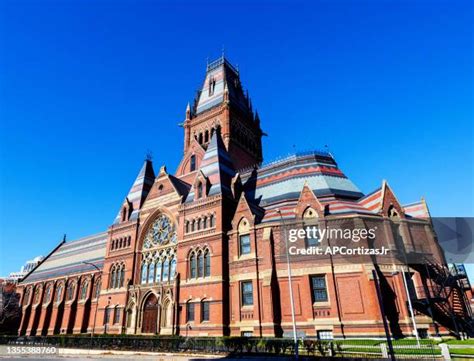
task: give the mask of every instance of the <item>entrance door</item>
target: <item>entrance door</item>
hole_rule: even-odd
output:
[[[144,307],[143,316],[142,329],[142,333],[156,333],[157,331],[158,304],[158,301],[155,295],[151,294],[147,299]]]

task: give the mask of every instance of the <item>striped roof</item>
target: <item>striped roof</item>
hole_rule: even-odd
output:
[[[406,215],[416,218],[429,218],[430,216],[425,204],[424,201],[418,201],[420,202],[415,202],[404,206],[403,209]]]
[[[208,193],[209,196],[222,193],[230,195],[231,191],[230,187],[232,179],[236,174],[230,157],[226,150],[219,132],[215,132],[209,144],[200,166],[198,174],[201,172],[209,180],[210,186]],[[186,199],[186,202],[192,202],[194,199],[194,188],[191,189]]]
[[[317,197],[333,197],[347,199],[357,199],[364,195],[360,191],[343,173],[338,167],[333,157],[328,152],[322,152],[314,151],[312,152],[298,153],[278,161],[265,165],[257,170],[256,187],[255,191],[250,190],[250,193],[254,193],[252,198],[256,200],[261,206],[263,206],[290,199],[298,199],[301,191],[306,182]],[[247,182],[251,177],[250,173],[241,175]]]
[[[96,265],[97,267],[102,268],[104,263],[104,259],[106,251],[107,233],[105,232],[72,241],[63,243],[51,254],[35,269],[22,280],[22,282],[35,282],[89,272],[96,272],[95,268],[91,265],[83,262],[89,262]]]
[[[129,219],[137,219],[139,211],[154,182],[155,178],[155,174],[153,168],[151,160],[146,159],[142,167],[129,192],[126,198],[132,205],[132,212]],[[119,223],[121,219],[121,210],[120,210],[115,218],[114,223],[115,224]]]
[[[379,188],[373,192],[361,198],[358,202],[359,205],[365,208],[370,211],[376,212],[382,208],[383,196],[383,188],[381,187]]]
[[[345,201],[341,201],[337,200],[338,201],[332,201],[327,203],[329,206],[329,213],[332,214],[357,213],[367,214],[371,214],[376,213],[364,207],[356,202]]]
[[[243,92],[241,85],[238,71],[232,66],[228,60],[223,57],[221,57],[207,65],[207,70],[205,79],[200,91],[199,92],[197,102],[194,110],[195,114],[201,113],[217,105],[222,104],[226,90],[229,96],[229,100],[239,107],[242,111],[249,112],[249,103]]]

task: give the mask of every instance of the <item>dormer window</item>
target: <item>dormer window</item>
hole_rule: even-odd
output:
[[[121,214],[122,222],[128,221],[129,215],[129,209],[126,205],[122,207],[122,208]]]
[[[199,181],[196,187],[197,187],[197,199],[203,198],[202,197],[202,183],[200,182]]]
[[[215,78],[210,78],[209,81],[209,87],[208,92],[209,96],[212,96],[214,94],[216,83]]]

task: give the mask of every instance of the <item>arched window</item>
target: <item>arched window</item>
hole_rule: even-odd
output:
[[[201,228],[201,221],[200,217],[197,221],[197,230],[199,231]]]
[[[239,250],[239,256],[246,255],[251,253],[251,249],[250,228],[250,224],[245,218],[240,221],[238,228],[239,236],[238,234]]]
[[[186,221],[185,228],[185,232],[188,233],[189,233],[189,221]]]
[[[190,260],[190,278],[196,278],[196,257],[194,251],[191,255]]]
[[[157,282],[161,282],[162,272],[162,262],[163,261],[159,260],[156,266],[156,272],[155,281]]]
[[[190,162],[190,170],[191,172],[196,170],[196,157],[195,155],[191,155]]]
[[[119,288],[119,286],[121,281],[120,276],[121,278],[120,267],[118,264],[115,269],[115,282],[113,288]]]
[[[148,283],[152,284],[153,282],[154,284],[155,274],[155,264],[153,263],[151,263],[149,268],[148,279]]]
[[[194,219],[191,223],[191,232],[194,232],[195,230],[195,221]]]
[[[63,288],[63,285],[59,285],[57,288],[56,293],[56,297],[55,301],[59,303],[61,300]]]
[[[30,296],[30,288],[29,288],[27,289],[26,290],[23,298],[23,302],[22,305],[25,306],[28,304]]]
[[[199,134],[198,140],[199,144],[203,144],[203,135],[204,134],[200,133]]]
[[[35,290],[34,299],[33,303],[36,304],[40,303],[39,302],[41,289],[37,287]]]
[[[215,219],[214,215],[210,215],[210,225],[211,229],[213,227],[215,227]]]
[[[69,301],[73,299],[74,288],[75,288],[73,283],[71,283],[68,285],[67,292],[67,300]]]
[[[171,261],[170,272],[170,280],[174,280],[176,271],[176,260],[174,256]]]
[[[123,287],[124,283],[125,270],[125,266],[123,264],[120,270],[120,280],[119,287]]]
[[[101,279],[99,278],[95,283],[93,292],[93,296],[96,300],[99,297],[101,288]]]
[[[202,252],[200,250],[197,257],[198,259],[198,277],[203,277],[204,273],[204,257]]]
[[[169,260],[167,259],[164,260],[163,269],[163,279],[162,277],[163,282],[164,282],[168,281],[169,277]]]
[[[209,131],[207,130],[206,129],[204,139],[204,140],[206,144],[209,140]]]
[[[46,290],[44,301],[45,304],[49,302],[50,302],[51,298],[52,286],[48,286],[48,288]]]
[[[109,288],[115,288],[116,278],[115,266],[112,266],[110,272],[110,277]]]
[[[141,284],[146,284],[147,280],[147,269],[148,265],[144,262],[143,264],[142,262],[141,275]]]
[[[207,227],[207,217],[206,215],[203,219],[203,229],[206,229]]]
[[[115,240],[112,240],[111,245],[111,250],[114,250],[115,248]]]
[[[82,287],[81,285],[80,298],[81,300],[85,300],[87,296],[88,282],[83,282]]]
[[[210,276],[210,255],[208,250],[206,250],[204,254],[204,276],[206,277]]]
[[[131,238],[129,235],[127,242],[127,246],[130,247],[131,243]]]
[[[120,238],[119,243],[119,248],[122,248],[123,246],[123,238]]]

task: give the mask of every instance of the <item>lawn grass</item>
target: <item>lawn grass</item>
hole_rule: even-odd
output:
[[[474,355],[474,348],[450,348],[449,350],[451,355]]]
[[[349,339],[347,340],[335,340],[334,343],[340,345],[355,345],[368,346],[372,346],[377,345],[384,341],[383,340],[363,339]]]
[[[453,339],[451,340],[446,341],[446,344],[451,345],[473,345],[474,347],[474,339],[460,340]]]

